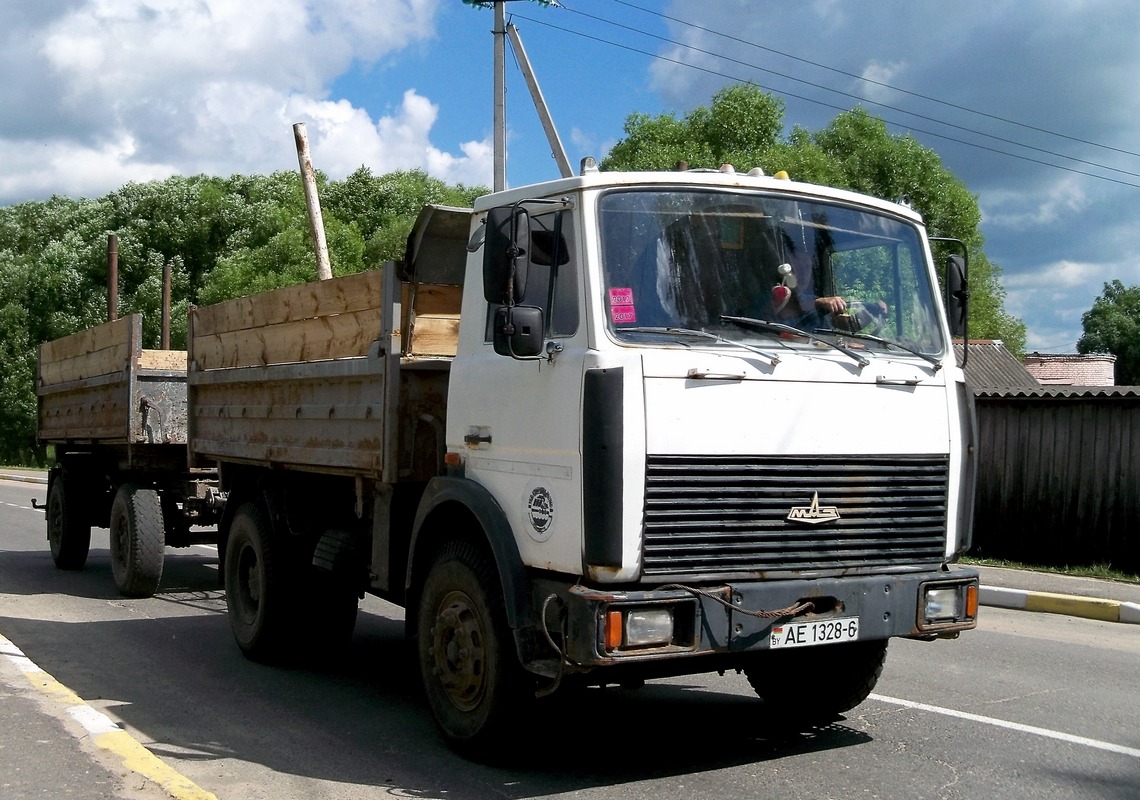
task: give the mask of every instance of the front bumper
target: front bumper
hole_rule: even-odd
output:
[[[978,575],[974,569],[899,574],[727,583],[710,586],[671,584],[648,590],[611,591],[590,587],[543,587],[543,595],[557,594],[562,610],[561,650],[566,662],[584,668],[712,656],[733,657],[768,650],[772,626],[785,623],[857,617],[860,641],[898,637],[931,638],[953,635],[976,626]],[[622,621],[652,619],[654,624],[638,623],[638,627],[653,629],[642,639],[626,630]],[[694,663],[691,670],[676,665],[669,672],[678,673],[707,671],[708,665]],[[793,616],[790,610],[810,601],[811,609]]]

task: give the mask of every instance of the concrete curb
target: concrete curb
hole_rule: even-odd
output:
[[[0,473],[0,480],[40,484],[46,485],[48,481],[46,476],[40,476],[26,475],[7,473]]]
[[[121,728],[109,717],[93,707],[33,662],[10,640],[0,634],[0,654],[13,664],[41,694],[45,702],[52,705],[79,724],[95,746],[112,754],[120,760],[123,768],[143,777],[160,787],[174,800],[218,800],[214,794],[204,790],[169,766],[149,750],[129,733]]]
[[[980,586],[979,601],[981,605],[1011,609],[1060,614],[1103,621],[1140,624],[1140,604],[1098,598],[996,587]]]

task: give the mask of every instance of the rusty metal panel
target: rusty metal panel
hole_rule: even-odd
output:
[[[193,401],[191,450],[196,458],[253,463],[261,465],[381,477],[385,427],[386,356],[374,351],[368,356],[300,363],[191,372]]]
[[[55,386],[48,390],[41,389],[38,401],[38,438],[45,442],[114,440],[123,442],[128,439],[130,396],[129,384],[121,374]]]
[[[187,390],[185,373],[140,371],[134,374],[135,379],[132,385],[131,414],[131,441],[136,443],[155,444],[187,444]]]

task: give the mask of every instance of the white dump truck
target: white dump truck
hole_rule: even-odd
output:
[[[240,649],[254,660],[288,658],[300,648],[335,646],[351,635],[360,597],[368,592],[403,606],[430,709],[446,741],[464,753],[485,753],[500,745],[537,698],[574,684],[624,684],[683,674],[741,670],[772,712],[805,721],[830,718],[864,701],[881,673],[890,638],[949,639],[977,624],[977,573],[953,564],[970,545],[975,462],[973,405],[950,338],[965,314],[965,258],[951,255],[944,297],[923,219],[909,207],[830,188],[731,170],[607,174],[586,161],[579,175],[487,195],[472,209],[426,207],[409,239],[405,260],[377,270],[191,309],[188,348],[188,446],[194,467],[216,469],[223,510],[217,527],[230,623]]]

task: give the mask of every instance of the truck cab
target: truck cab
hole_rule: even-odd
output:
[[[864,700],[879,675],[890,637],[951,638],[976,624],[977,575],[951,566],[970,545],[975,439],[971,396],[956,358],[927,234],[920,216],[908,207],[853,193],[749,172],[604,173],[587,170],[577,177],[487,196],[474,209],[457,350],[450,368],[446,426],[448,479],[473,488],[498,522],[484,522],[502,579],[503,605],[520,660],[526,671],[554,682],[580,675],[599,682],[635,682],[653,676],[738,668],[769,704],[779,706],[764,676],[792,667],[816,684],[811,705],[824,715],[843,711]],[[428,529],[434,508],[456,498],[451,490],[427,488],[420,528]],[[438,719],[466,701],[445,690],[432,703]],[[433,669],[446,674],[454,665],[436,655]],[[452,634],[466,635],[457,628],[435,638],[437,653]]]

